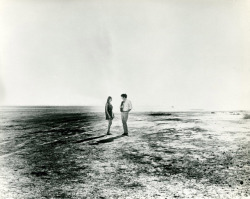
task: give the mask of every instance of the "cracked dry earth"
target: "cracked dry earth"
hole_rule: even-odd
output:
[[[249,144],[250,138],[250,120],[245,118],[246,112],[193,112],[153,113],[131,113],[128,121],[130,133],[129,137],[121,137],[122,131],[121,122],[118,113],[112,125],[112,135],[108,136],[105,135],[107,125],[103,113],[94,112],[78,109],[46,109],[38,110],[2,110],[1,127],[0,185],[0,198],[135,198],[250,198],[250,172]]]

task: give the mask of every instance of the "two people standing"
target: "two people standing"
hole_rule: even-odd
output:
[[[132,109],[132,105],[131,101],[127,99],[127,94],[123,94],[121,95],[122,101],[120,107],[121,117],[123,125],[124,133],[121,135],[128,136],[128,129],[127,122],[129,113]],[[107,135],[111,135],[110,130],[111,124],[112,126],[112,121],[114,117],[113,108],[112,103],[111,105],[112,98],[109,96],[107,100],[107,102],[105,108],[106,120],[108,120],[109,121]]]

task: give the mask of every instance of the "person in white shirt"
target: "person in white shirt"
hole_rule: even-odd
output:
[[[128,136],[128,129],[127,125],[128,115],[129,113],[132,109],[132,105],[131,101],[127,99],[127,94],[123,94],[121,95],[122,99],[121,105],[120,107],[121,117],[123,125],[124,132],[123,135]]]

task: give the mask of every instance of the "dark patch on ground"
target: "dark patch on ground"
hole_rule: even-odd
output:
[[[182,119],[178,118],[163,118],[165,119],[160,119],[160,121],[182,121]]]
[[[48,172],[44,171],[32,171],[31,174],[36,176],[39,177],[44,176],[48,176]]]
[[[208,130],[198,127],[193,127],[191,128],[187,128],[183,130],[188,131],[202,132],[206,132]]]
[[[169,113],[160,112],[158,113],[150,113],[147,115],[154,116],[170,116],[173,114]]]
[[[244,119],[250,119],[250,114],[245,114],[243,118]]]

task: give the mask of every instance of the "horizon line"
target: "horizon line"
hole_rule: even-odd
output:
[[[177,108],[167,108],[170,110],[161,110],[164,111],[197,111],[210,111],[214,112],[229,111],[239,111],[237,112],[244,111],[250,111],[249,109],[221,109],[223,110],[216,109],[192,108],[186,108],[188,109],[183,108],[182,110]],[[0,107],[104,107],[101,105],[0,105]],[[164,107],[166,108],[170,106],[149,106],[143,105],[145,106],[135,106],[138,107],[155,107],[161,108],[159,107]],[[161,111],[156,111],[159,112]]]

